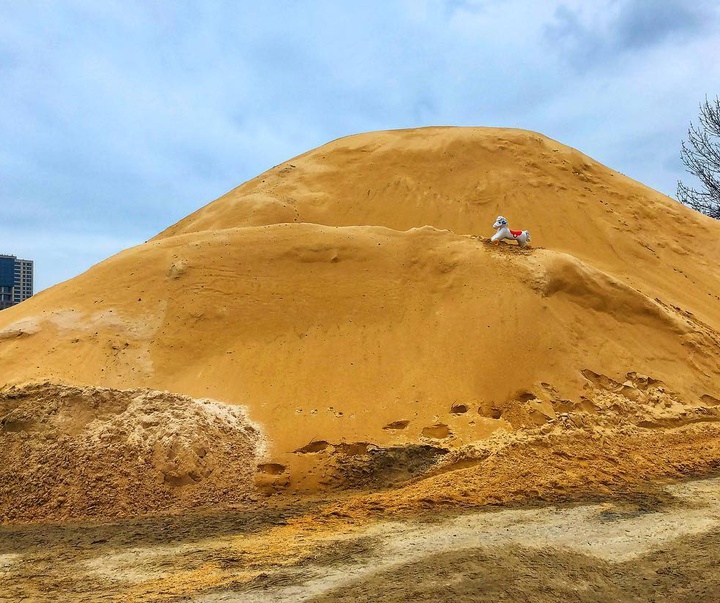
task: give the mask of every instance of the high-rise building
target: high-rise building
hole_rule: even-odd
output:
[[[0,254],[0,310],[4,309],[21,302],[33,295],[33,261],[18,259],[16,256]]]

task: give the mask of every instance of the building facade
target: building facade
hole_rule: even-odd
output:
[[[0,254],[0,310],[11,306],[21,302],[33,295],[33,261],[18,259],[16,256]]]

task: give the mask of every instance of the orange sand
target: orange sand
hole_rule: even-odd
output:
[[[123,389],[147,388],[242,405],[268,445],[258,457],[256,483],[267,489],[338,487],[354,457],[362,466],[375,451],[417,445],[431,451],[462,451],[490,438],[558,424],[560,412],[585,413],[596,404],[588,390],[606,379],[631,392],[646,375],[672,393],[675,407],[711,407],[720,396],[720,224],[552,140],[527,131],[474,128],[431,128],[365,134],[337,140],[271,169],[172,226],[152,240],[114,256],[81,275],[0,314],[0,386],[42,381]],[[513,244],[490,245],[491,225],[499,213],[532,234],[532,247],[520,250]],[[677,411],[661,429],[676,426]]]
[[[0,522],[23,520],[64,520],[88,517],[124,517],[162,511],[175,511],[200,506],[245,501],[253,485],[258,456],[264,445],[257,432],[247,421],[241,409],[207,400],[196,400],[183,396],[145,390],[119,391],[109,389],[64,387],[44,384],[22,388],[10,388],[0,392],[0,448],[3,461],[0,465]]]

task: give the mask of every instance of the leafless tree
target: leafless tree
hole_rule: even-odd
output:
[[[720,220],[720,97],[711,102],[707,98],[700,106],[699,127],[691,123],[688,133],[688,140],[682,142],[681,157],[687,171],[698,179],[701,185],[700,192],[678,181],[677,196],[680,202],[706,215]]]

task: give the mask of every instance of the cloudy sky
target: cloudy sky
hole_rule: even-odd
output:
[[[341,136],[365,131],[433,125],[472,125],[516,127],[539,131],[667,194],[674,195],[678,178],[686,178],[679,157],[680,144],[703,99],[720,95],[720,4],[715,0],[177,0],[0,0],[0,252],[36,260],[36,291],[72,277],[115,252],[141,242],[240,183],[293,156]]]

